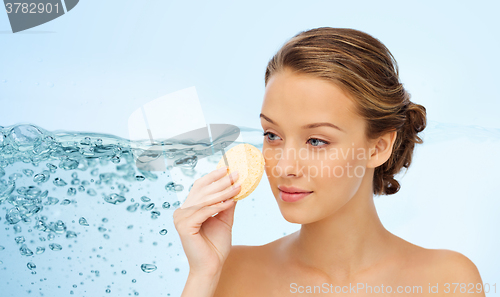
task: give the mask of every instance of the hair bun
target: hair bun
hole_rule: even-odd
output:
[[[423,131],[425,129],[426,125],[426,110],[424,106],[411,102],[407,105],[405,113],[406,117],[406,125],[409,126],[414,133],[418,133]],[[417,141],[415,142],[422,143],[421,141]]]

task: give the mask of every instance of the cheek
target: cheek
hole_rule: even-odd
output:
[[[274,171],[272,170],[276,167],[278,160],[276,156],[277,152],[271,148],[269,148],[264,142],[263,149],[263,155],[265,163],[264,167],[265,169],[266,174],[269,180],[273,180],[276,176],[275,177],[276,173],[273,174]]]
[[[315,185],[321,188],[325,193],[330,192],[330,193],[334,192],[338,195],[343,196],[350,197],[357,189],[366,171],[365,167],[366,161],[358,153],[358,148],[351,146],[353,147],[336,148],[332,149],[329,153],[322,156],[321,160],[309,161],[309,179],[315,181]]]

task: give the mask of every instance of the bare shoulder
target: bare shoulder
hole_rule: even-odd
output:
[[[448,296],[461,296],[473,294],[473,296],[485,296],[483,292],[476,292],[476,288],[482,287],[482,281],[479,271],[475,264],[466,256],[459,252],[446,249],[424,249],[427,257],[428,266],[430,269],[429,273],[434,280],[434,283],[439,283],[439,295]],[[479,282],[481,285],[476,287]]]
[[[396,245],[399,252],[394,253],[393,263],[397,263],[396,270],[389,270],[390,274],[394,274],[394,271],[402,271],[400,281],[410,284],[417,283],[427,286],[430,284],[434,285],[438,284],[439,291],[433,296],[469,296],[472,292],[476,296],[484,296],[483,292],[479,293],[475,292],[476,284],[483,283],[477,267],[470,259],[461,253],[446,249],[429,249],[411,243],[396,236]],[[462,292],[467,291],[465,294],[460,292],[460,285],[463,287]],[[482,288],[482,285],[478,286],[478,288]]]
[[[479,272],[475,264],[467,257],[461,253],[446,249],[424,249],[427,260],[431,265],[432,269],[444,279],[447,279],[456,282],[470,281],[471,282],[476,281],[480,282],[481,280]]]
[[[236,245],[231,247],[231,250],[223,266],[217,287],[214,297],[237,296],[248,296],[253,292],[255,292],[255,284],[256,286],[258,272],[263,270],[262,263],[264,255],[263,252],[263,246],[256,246]]]

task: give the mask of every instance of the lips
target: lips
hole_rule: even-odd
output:
[[[289,187],[283,186],[281,185],[277,187],[280,191],[279,195],[282,201],[287,202],[296,202],[305,198],[310,195],[313,191],[309,191],[296,187],[291,186]]]
[[[283,192],[294,194],[301,193],[310,193],[313,191],[308,191],[300,188],[294,187],[278,186],[279,190]]]

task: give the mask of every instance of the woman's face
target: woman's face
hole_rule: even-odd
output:
[[[273,75],[266,86],[261,115],[261,124],[264,131],[263,150],[265,161],[265,168],[272,190],[282,214],[288,222],[304,224],[317,221],[334,213],[350,200],[358,190],[364,177],[369,156],[369,144],[364,137],[365,121],[355,113],[354,105],[342,90],[334,84],[325,80],[304,74],[294,74],[287,69]],[[312,193],[295,202],[282,201],[279,186],[299,188]],[[331,123],[340,129],[324,125],[314,127],[302,127],[316,123]]]

